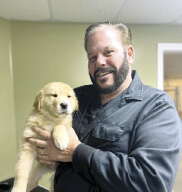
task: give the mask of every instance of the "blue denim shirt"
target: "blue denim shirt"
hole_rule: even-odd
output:
[[[132,75],[133,79],[128,89],[105,105],[101,105],[98,94],[92,85],[80,87],[75,90],[79,100],[80,110],[75,114],[74,119],[73,126],[82,143],[79,145],[74,153],[72,163],[61,163],[57,170],[55,180],[55,191],[73,192],[71,191],[88,192],[100,191],[103,192],[171,192],[172,190],[179,161],[179,156],[181,145],[182,136],[181,131],[181,122],[174,105],[172,101],[166,93],[157,89],[142,84],[142,83],[134,70]]]

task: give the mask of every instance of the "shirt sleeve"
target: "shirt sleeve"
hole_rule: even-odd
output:
[[[116,154],[112,152],[99,150],[85,144],[80,144],[75,151],[73,157],[73,166],[76,171],[84,177],[90,180],[98,186],[105,192],[142,192],[140,191],[151,192],[157,191],[164,192],[171,192],[172,190],[179,161],[179,157],[181,146],[181,122],[175,109],[172,105],[165,101],[159,101],[150,112],[143,117],[143,119],[137,127],[134,138],[132,149],[129,154],[119,153]]]

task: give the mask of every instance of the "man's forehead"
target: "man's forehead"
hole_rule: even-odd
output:
[[[112,27],[103,27],[105,28],[101,27],[103,28],[98,28],[96,31],[96,29],[89,34],[88,39],[88,43],[92,43],[92,42],[96,41],[97,44],[98,40],[100,41],[104,39],[104,40],[109,39],[116,38],[120,39],[121,37],[121,33],[116,29]]]
[[[98,26],[90,32],[90,34],[94,33],[98,31],[117,31],[117,30],[114,26],[110,25],[102,25]]]

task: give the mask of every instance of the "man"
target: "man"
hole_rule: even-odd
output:
[[[131,35],[126,25],[120,24],[100,23],[89,26],[85,35],[85,47],[88,57],[88,66],[89,72],[93,85],[85,86],[75,89],[79,101],[80,107],[79,112],[75,114],[73,124],[74,130],[70,131],[71,142],[69,146],[65,151],[61,151],[54,146],[50,134],[37,128],[34,130],[45,139],[41,140],[30,139],[30,142],[37,146],[38,156],[39,161],[43,163],[50,164],[60,162],[55,175],[55,183],[54,187],[56,192],[94,192],[98,191],[105,192],[171,192],[173,187],[174,181],[179,160],[179,155],[181,144],[181,126],[179,118],[173,103],[167,95],[161,91],[142,84],[136,72],[131,70],[131,66],[134,61],[134,49],[131,43]]]

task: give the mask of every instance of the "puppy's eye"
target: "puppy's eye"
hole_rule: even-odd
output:
[[[69,98],[71,98],[71,95],[66,96]]]
[[[52,94],[53,97],[58,97],[58,95],[56,94]]]

